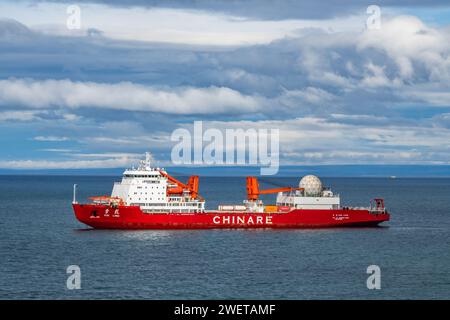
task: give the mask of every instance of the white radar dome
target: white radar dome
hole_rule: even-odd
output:
[[[308,196],[316,196],[321,195],[322,190],[323,190],[321,181],[317,176],[311,175],[306,175],[300,180],[299,187],[304,189],[305,194]]]

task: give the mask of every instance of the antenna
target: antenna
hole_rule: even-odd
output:
[[[143,162],[143,166],[146,170],[150,170],[151,168],[152,157],[150,152],[145,152],[145,160]]]
[[[74,184],[73,187],[73,202],[71,203],[76,204],[77,204],[76,197],[77,188],[77,184]]]

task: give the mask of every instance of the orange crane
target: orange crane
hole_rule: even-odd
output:
[[[160,174],[167,178],[169,181],[177,185],[177,187],[168,188],[167,191],[168,194],[182,194],[184,190],[188,190],[190,193],[192,199],[195,199],[199,197],[198,193],[199,185],[199,177],[197,176],[190,176],[187,183],[185,184],[176,179],[165,172],[161,170],[160,169]]]
[[[262,190],[259,189],[259,185],[256,177],[252,177],[250,175],[247,179],[246,187],[247,191],[247,199],[253,201],[258,200],[259,195],[264,194],[269,194],[281,192],[288,192],[296,190],[304,190],[303,188],[295,187],[286,187],[270,189]]]

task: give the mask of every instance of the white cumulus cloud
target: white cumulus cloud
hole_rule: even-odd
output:
[[[264,106],[264,99],[260,97],[244,95],[237,91],[229,88],[212,86],[204,88],[187,87],[164,89],[128,82],[112,83],[79,82],[68,80],[6,79],[8,80],[0,80],[0,104],[36,108],[50,108],[54,107],[67,108],[86,108],[90,107],[136,111],[149,111],[173,114],[203,114],[243,112],[254,112]]]
[[[60,136],[37,136],[33,138],[33,140],[38,141],[54,142],[58,142],[70,140],[69,139],[68,137]]]
[[[15,169],[78,169],[101,168],[125,168],[137,163],[138,159],[137,157],[125,156],[121,156],[115,157],[111,156],[110,158],[99,157],[102,159],[82,160],[63,160],[59,161],[45,160],[20,160],[0,161],[0,168]]]

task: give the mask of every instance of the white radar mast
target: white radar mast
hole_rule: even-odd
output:
[[[151,166],[152,156],[150,152],[146,152],[145,155],[145,160],[141,160],[140,163],[140,168],[138,169],[147,170],[151,170]]]

